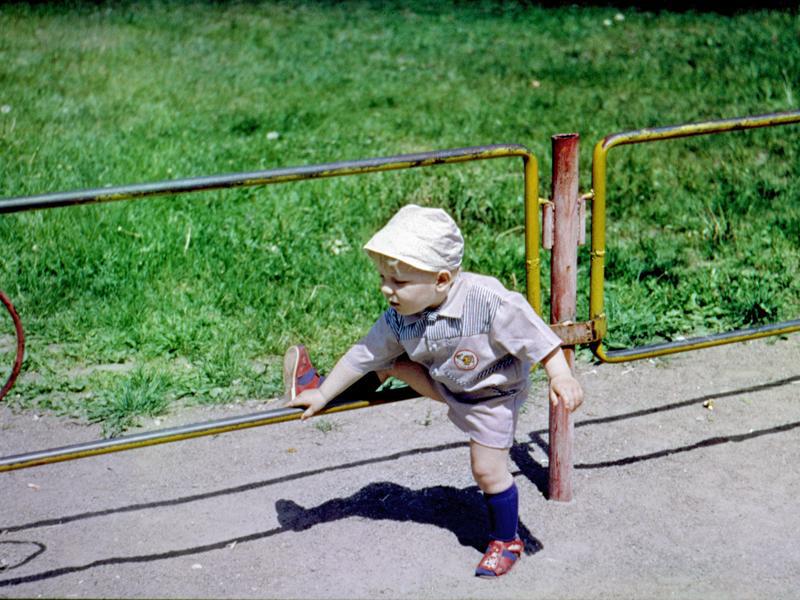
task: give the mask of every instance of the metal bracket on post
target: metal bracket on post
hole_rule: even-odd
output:
[[[542,247],[547,250],[552,250],[553,244],[553,229],[554,225],[553,220],[553,203],[551,200],[540,198],[539,202],[541,206],[542,214]]]
[[[583,194],[579,197],[578,204],[578,217],[579,221],[578,230],[578,245],[583,247],[586,243],[586,202],[590,200],[594,197],[594,190]]]
[[[554,213],[553,202],[548,199],[540,198],[539,203],[541,207],[542,217],[542,226],[541,230],[542,240],[542,247],[547,250],[552,250],[553,246],[554,226]],[[586,244],[586,202],[594,197],[594,192],[590,191],[581,195],[578,200],[578,245],[582,246]]]
[[[573,323],[576,317],[577,270],[577,250],[579,238],[579,219],[578,164],[579,134],[560,134],[552,137],[552,186],[553,218],[553,246],[551,258],[551,324]],[[549,424],[549,499],[566,502],[572,501],[572,468],[573,425],[570,411],[560,403],[555,407],[550,403]],[[570,367],[574,369],[574,345],[563,345],[562,349]]]
[[[604,336],[606,332],[606,322],[605,317],[599,317],[590,321],[573,323],[574,322],[568,321],[549,325],[551,329],[562,339],[562,346],[575,346],[581,344],[589,344],[601,340]]]

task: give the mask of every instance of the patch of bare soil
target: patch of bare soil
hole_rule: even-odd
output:
[[[535,389],[519,426],[512,464],[521,495],[521,530],[528,552],[508,576],[489,582],[472,576],[485,542],[484,506],[469,473],[467,444],[439,406],[422,398],[364,410],[0,474],[0,597],[365,598],[792,598],[800,587],[800,510],[800,335],[785,340],[732,345],[659,360],[617,365],[580,365],[579,374],[588,398],[574,420],[574,501],[566,504],[546,500],[547,413],[544,390]],[[99,427],[0,408],[0,454],[7,455],[99,438]],[[274,407],[256,401],[231,408],[189,409],[148,424],[152,429]]]

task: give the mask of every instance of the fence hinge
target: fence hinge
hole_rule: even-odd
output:
[[[582,344],[586,344],[600,340],[605,334],[607,330],[606,318],[603,314],[593,320],[575,323],[568,321],[550,325],[550,327],[562,340],[562,345],[567,346],[572,346]]]
[[[548,199],[539,198],[539,204],[542,210],[542,247],[547,250],[551,250],[553,246],[554,230],[554,206],[552,201]],[[582,246],[586,244],[586,202],[594,199],[594,190],[590,190],[589,192],[582,194],[578,197],[578,244]]]
[[[578,243],[581,247],[586,244],[586,202],[592,200],[594,197],[594,190],[592,190],[579,196],[578,203],[578,213],[579,217],[578,226]]]
[[[541,198],[540,197],[539,202],[542,212],[542,247],[547,250],[552,250],[554,233],[554,205],[552,200]]]

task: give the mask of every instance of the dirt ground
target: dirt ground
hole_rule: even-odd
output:
[[[521,530],[529,552],[508,576],[490,582],[472,576],[484,545],[484,508],[469,473],[467,444],[439,406],[422,398],[313,420],[288,423],[0,474],[0,597],[230,598],[797,598],[800,593],[800,335],[783,340],[732,345],[659,360],[617,365],[580,365],[579,376],[587,391],[587,400],[575,417],[574,502],[560,503],[546,500],[547,414],[543,389],[535,390],[519,425],[512,465],[521,494]],[[0,452],[3,456],[97,439],[99,429],[44,415],[17,414],[0,407]],[[145,424],[149,430],[273,407],[275,403],[252,403],[246,406],[188,410]]]

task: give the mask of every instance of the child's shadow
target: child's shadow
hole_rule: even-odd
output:
[[[366,486],[348,498],[337,498],[312,508],[305,508],[290,500],[281,499],[275,503],[280,525],[288,530],[301,531],[322,523],[326,523],[355,516],[378,520],[408,521],[440,527],[451,531],[462,545],[472,547],[482,553],[488,544],[486,507],[481,494],[476,486],[460,489],[447,486],[438,486],[414,490],[389,482],[377,482]],[[520,521],[518,532],[525,545],[525,554],[532,555],[543,548],[540,543]]]

